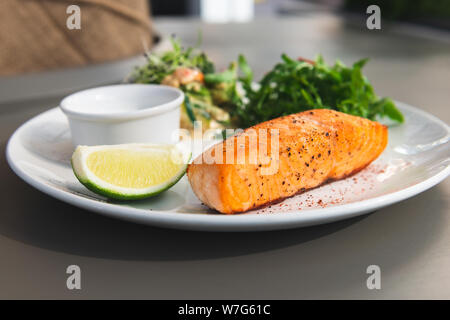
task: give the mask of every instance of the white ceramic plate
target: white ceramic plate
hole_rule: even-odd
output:
[[[398,103],[406,119],[404,125],[389,128],[389,144],[381,157],[360,173],[347,179],[328,184],[266,208],[238,215],[224,215],[218,214],[201,204],[192,191],[185,177],[171,189],[159,196],[142,201],[121,203],[107,200],[85,189],[76,179],[72,172],[69,161],[73,150],[67,121],[64,115],[57,109],[50,110],[30,120],[20,127],[10,139],[7,149],[7,159],[13,170],[24,180],[36,188],[56,198],[82,208],[94,211],[108,216],[156,226],[184,229],[212,231],[251,231],[285,229],[318,224],[335,221],[364,214],[406,199],[432,187],[447,177],[450,171],[450,128],[437,118],[415,108]]]

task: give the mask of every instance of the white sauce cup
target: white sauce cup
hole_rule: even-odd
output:
[[[94,88],[81,91],[68,96],[61,101],[60,108],[68,118],[72,139],[74,145],[104,145],[130,143],[177,143],[176,133],[179,129],[180,117],[180,107],[185,97],[181,90],[169,86],[148,84],[121,84]]]

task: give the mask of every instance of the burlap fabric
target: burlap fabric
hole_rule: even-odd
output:
[[[152,31],[147,0],[0,0],[0,75],[11,75],[85,65],[121,59],[139,54],[150,48],[152,44]],[[68,5],[78,5],[81,10],[81,29],[68,30],[66,23],[67,19],[70,15],[66,13]]]

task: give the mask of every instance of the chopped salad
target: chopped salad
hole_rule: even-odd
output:
[[[227,69],[217,73],[214,63],[210,61],[206,54],[197,48],[183,48],[179,40],[172,38],[172,49],[161,54],[146,53],[147,63],[135,69],[130,77],[130,81],[136,83],[163,84],[179,88],[185,93],[180,122],[182,128],[193,129],[195,121],[201,121],[203,129],[220,129],[241,127],[245,128],[277,117],[316,108],[327,108],[375,120],[389,119],[394,122],[401,123],[405,120],[391,99],[378,97],[374,92],[373,88],[361,71],[368,59],[361,60],[348,67],[338,60],[333,66],[328,66],[320,55],[314,61],[302,58],[294,59],[284,54],[281,56],[282,60],[259,81],[255,83],[252,71],[244,56],[240,54],[237,60],[230,63]]]

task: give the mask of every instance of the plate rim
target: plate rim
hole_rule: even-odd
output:
[[[20,144],[19,137],[21,132],[32,122],[36,121],[48,113],[54,112],[59,108],[55,107],[41,113],[28,120],[16,129],[9,139],[6,149],[6,155],[7,161],[12,170],[23,180],[31,186],[52,197],[80,208],[92,211],[106,216],[153,226],[177,229],[204,231],[262,231],[288,229],[322,224],[346,219],[364,214],[410,198],[436,185],[445,179],[450,173],[450,164],[434,175],[418,183],[395,192],[364,200],[330,207],[304,210],[295,210],[288,212],[264,214],[253,213],[242,215],[204,214],[169,212],[128,207],[87,198],[50,186],[29,174],[16,165],[12,149],[16,143]],[[417,113],[438,123],[449,132],[449,126],[437,117],[425,111],[401,102],[397,102],[400,107]]]

